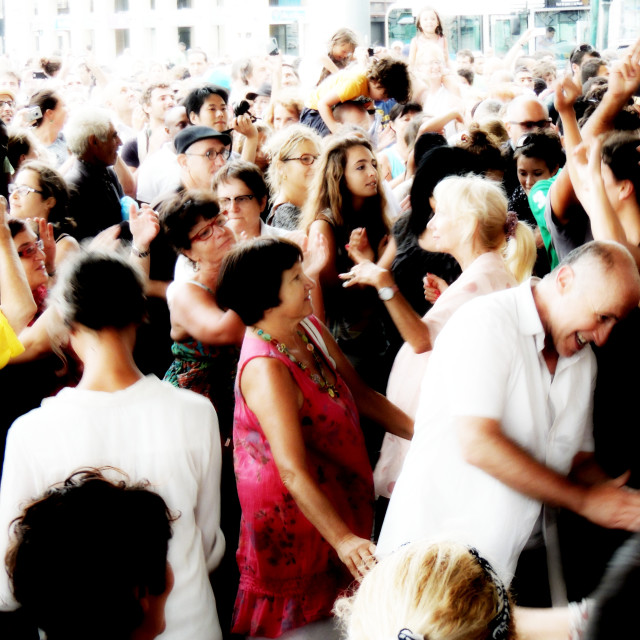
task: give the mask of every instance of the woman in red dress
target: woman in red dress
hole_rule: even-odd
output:
[[[373,516],[373,494],[372,475],[357,412],[374,417],[394,433],[410,438],[413,428],[410,418],[362,382],[325,327],[312,315],[311,294],[314,283],[303,271],[300,248],[284,240],[260,239],[239,246],[225,258],[217,291],[220,306],[233,309],[247,325],[236,381],[236,406],[234,420],[234,463],[242,512],[240,541],[237,556],[241,577],[235,608],[233,631],[250,637],[339,638],[331,617],[332,604],[353,579],[359,579],[371,563],[375,548],[370,539]]]

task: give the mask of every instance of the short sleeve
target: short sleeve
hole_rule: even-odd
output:
[[[24,348],[18,339],[15,333],[4,316],[0,311],[0,368],[2,368],[8,363],[10,359],[24,352]]]

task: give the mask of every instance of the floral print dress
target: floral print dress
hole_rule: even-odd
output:
[[[246,404],[240,390],[240,380],[246,363],[257,357],[274,357],[285,364],[305,398],[299,414],[309,471],[353,534],[369,539],[373,518],[373,491],[372,476],[354,400],[347,386],[336,372],[338,394],[332,397],[312,380],[308,371],[303,371],[271,343],[253,335],[247,335],[243,343],[238,370],[234,424],[234,463],[242,514],[240,539],[237,557],[241,578],[235,606],[233,632],[254,636],[277,637],[285,632],[330,616],[334,601],[351,582],[351,576],[332,548],[302,513],[281,479],[268,442],[256,417]],[[314,336],[305,329],[309,341],[315,343]],[[320,323],[311,316],[309,320],[319,329]],[[320,353],[322,345],[315,344]]]

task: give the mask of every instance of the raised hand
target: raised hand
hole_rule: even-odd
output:
[[[160,227],[157,212],[152,209],[148,204],[143,204],[140,209],[134,204],[132,204],[129,211],[129,223],[135,249],[142,253],[147,252],[151,243],[158,233]]]

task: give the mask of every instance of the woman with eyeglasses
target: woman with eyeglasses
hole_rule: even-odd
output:
[[[174,281],[166,293],[171,314],[171,336],[174,341],[172,349],[175,359],[165,376],[166,380],[177,386],[193,390],[209,398],[217,410],[222,433],[226,425],[230,432],[233,409],[233,385],[239,350],[243,336],[243,322],[232,312],[223,312],[216,303],[215,292],[219,269],[223,258],[237,241],[213,194],[203,190],[184,190],[162,204],[160,214],[162,227],[168,240],[178,253],[185,256],[193,266],[193,274],[190,279]]]
[[[216,173],[213,184],[213,189],[216,194],[220,209],[227,217],[229,227],[239,240],[246,240],[264,236],[283,236],[285,232],[265,224],[261,216],[267,204],[268,196],[268,190],[261,172],[257,165],[239,160],[227,164]]]
[[[44,311],[49,281],[46,264],[46,255],[44,251],[44,243],[25,221],[14,218],[10,218],[8,222],[15,246],[37,307],[36,313],[31,320],[30,325]]]
[[[270,163],[266,178],[271,192],[272,205],[266,221],[270,225],[291,231],[297,230],[302,208],[307,199],[311,183],[320,153],[321,139],[315,130],[300,124],[294,124],[274,134],[268,142],[267,153],[270,159]]]
[[[23,220],[32,219],[37,223],[40,237],[44,244],[47,271],[50,276],[54,275],[57,267],[65,257],[79,249],[78,242],[68,233],[75,227],[73,220],[66,215],[69,198],[69,192],[63,177],[55,170],[40,161],[30,161],[22,165],[9,188],[11,216]]]
[[[175,359],[163,378],[175,386],[189,389],[206,397],[212,402],[217,412],[222,448],[221,492],[224,497],[221,506],[221,525],[226,541],[226,551],[214,585],[214,589],[223,630],[229,629],[231,622],[230,617],[239,578],[235,561],[235,554],[239,533],[240,512],[234,474],[232,436],[234,401],[234,385],[239,355],[245,328],[238,315],[232,311],[222,311],[216,300],[217,279],[223,258],[236,244],[235,236],[213,193],[208,190],[185,190],[163,204],[160,216],[165,235],[176,251],[187,258],[195,268],[189,279],[173,281],[167,292],[171,321],[172,352]]]

